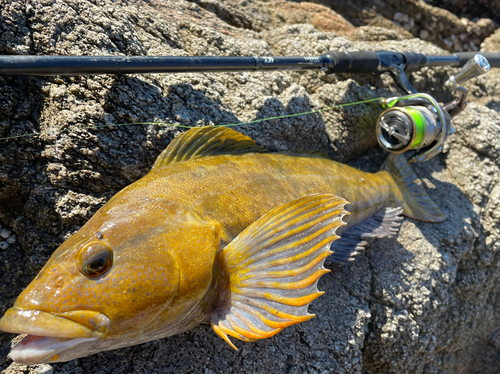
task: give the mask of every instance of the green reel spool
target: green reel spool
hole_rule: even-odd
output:
[[[427,108],[421,106],[405,106],[390,108],[386,110],[378,117],[376,130],[378,143],[385,149],[393,153],[401,153],[422,148],[431,144],[440,128],[435,115]]]

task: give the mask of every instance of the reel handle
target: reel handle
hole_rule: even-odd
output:
[[[467,62],[457,73],[453,75],[445,82],[444,87],[461,93],[459,97],[444,105],[443,108],[452,118],[465,109],[467,102],[468,89],[460,85],[467,81],[486,73],[490,70],[490,65],[487,59],[482,54],[477,54]]]
[[[458,87],[467,81],[474,78],[486,73],[490,70],[490,65],[488,61],[482,54],[477,54],[472,58],[455,74],[451,76],[445,83],[445,87],[451,89],[458,89]]]

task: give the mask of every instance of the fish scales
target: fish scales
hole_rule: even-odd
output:
[[[386,172],[374,174],[365,173],[346,165],[322,158],[293,156],[288,155],[251,153],[243,155],[222,155],[203,158],[180,164],[173,168],[166,168],[154,171],[138,182],[127,188],[127,199],[131,199],[134,195],[166,198],[187,205],[203,218],[220,222],[224,232],[223,237],[225,242],[229,242],[251,223],[276,206],[313,193],[332,193],[342,197],[356,207],[348,208],[352,213],[345,221],[357,222],[379,210],[383,206],[402,206],[402,196]]]
[[[372,174],[312,154],[268,153],[249,138],[231,129],[207,127],[191,129],[174,140],[159,156],[150,173],[116,194],[76,233],[57,249],[37,276],[0,320],[0,331],[27,334],[12,350],[10,356],[14,361],[27,364],[65,361],[103,351],[138,344],[180,333],[209,320],[213,330],[231,346],[236,348],[229,336],[245,341],[269,338],[287,327],[314,318],[307,311],[308,305],[323,293],[316,287],[320,277],[330,271],[323,266],[326,258],[339,263],[351,262],[364,247],[368,238],[390,237],[396,234],[402,215],[438,223],[446,218],[428,196],[402,156],[389,156],[380,172]]]

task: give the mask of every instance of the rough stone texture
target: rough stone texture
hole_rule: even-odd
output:
[[[500,22],[500,3],[496,1],[484,0],[430,0],[429,3],[435,6],[444,8],[457,15],[471,18],[476,17],[485,17],[494,19],[498,22]]]
[[[236,27],[251,29],[258,31],[273,29],[285,24],[301,24],[308,23],[312,25],[320,31],[332,31],[338,34],[345,34],[355,29],[345,18],[328,8],[320,5],[308,3],[295,3],[287,1],[267,1],[259,2],[235,0],[224,1],[224,2],[213,0],[188,0],[197,4],[201,7],[215,14],[222,20],[227,23]]]
[[[494,17],[494,13],[488,13],[487,18],[477,19],[459,18],[456,13],[429,4],[421,0],[380,0],[376,1],[368,0],[310,0],[313,2],[323,4],[342,14],[345,18],[355,25],[359,26],[364,25],[377,26],[392,29],[402,34],[411,35],[436,43],[442,48],[452,51],[472,51],[479,50],[480,43],[495,30],[495,24],[490,18]]]
[[[498,47],[500,44],[500,29],[496,29],[496,31],[487,38],[484,41],[481,46],[481,51],[490,51],[492,52],[498,49]]]
[[[373,241],[368,251],[346,267],[331,265],[332,272],[321,279],[320,288],[327,292],[309,308],[318,317],[287,329],[270,339],[253,343],[238,342],[239,351],[233,351],[205,325],[175,337],[60,364],[28,367],[14,364],[6,357],[13,334],[0,334],[0,366],[7,373],[180,373],[324,373],[497,373],[500,369],[500,180],[500,120],[498,112],[500,77],[498,71],[470,82],[472,104],[454,122],[457,132],[451,137],[443,154],[416,168],[430,194],[450,217],[442,225],[405,220],[397,239]],[[113,194],[146,173],[156,157],[180,129],[168,126],[144,125],[91,128],[130,122],[159,121],[184,125],[227,124],[318,109],[336,104],[401,93],[389,76],[331,75],[315,72],[275,72],[271,73],[247,73],[61,77],[0,77],[0,138],[43,131],[43,135],[0,141],[0,225],[15,234],[18,240],[0,251],[0,314],[6,310],[62,241],[78,229]],[[356,29],[352,24],[354,9],[340,15],[318,5],[253,0],[201,1],[12,0],[0,6],[0,54],[175,55],[316,55],[328,50],[384,49],[442,54],[446,52],[425,41],[412,38],[393,22],[394,11],[413,15],[405,3],[384,18],[384,12],[363,13],[373,20]],[[381,110],[374,105],[360,105],[317,114],[269,121],[238,128],[272,150],[307,149],[327,153],[333,158],[374,172],[386,156],[375,147],[374,122]],[[446,102],[452,96],[441,88],[452,68],[424,68],[409,77],[416,88]],[[439,37],[457,32],[442,19],[452,19],[448,11],[431,9],[435,22],[445,25]],[[498,50],[498,31],[483,43],[483,50]],[[366,10],[383,2],[373,2]]]
[[[467,86],[478,103],[482,104],[493,109],[500,110],[500,69],[494,69],[486,76],[477,77],[473,85]],[[494,52],[499,50],[500,42],[500,29],[498,29],[481,44],[481,52]]]

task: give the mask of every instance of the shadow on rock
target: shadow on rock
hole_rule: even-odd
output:
[[[398,366],[410,372],[429,360],[429,347],[435,347],[438,352],[440,343],[445,347],[445,342],[436,342],[436,336],[443,336],[442,330],[451,329],[449,322],[442,320],[450,307],[449,302],[453,295],[460,261],[470,254],[477,242],[477,238],[482,229],[473,205],[465,194],[453,184],[453,180],[445,166],[445,156],[441,155],[423,164],[413,164],[413,168],[423,181],[429,195],[449,218],[441,223],[429,223],[408,219],[403,222],[397,241],[393,240],[374,242],[368,252],[372,280],[370,294],[370,309],[372,314],[364,349],[364,369],[368,372],[383,372],[393,367],[395,360],[399,362]],[[412,354],[389,354],[389,346],[392,352],[412,352]]]

